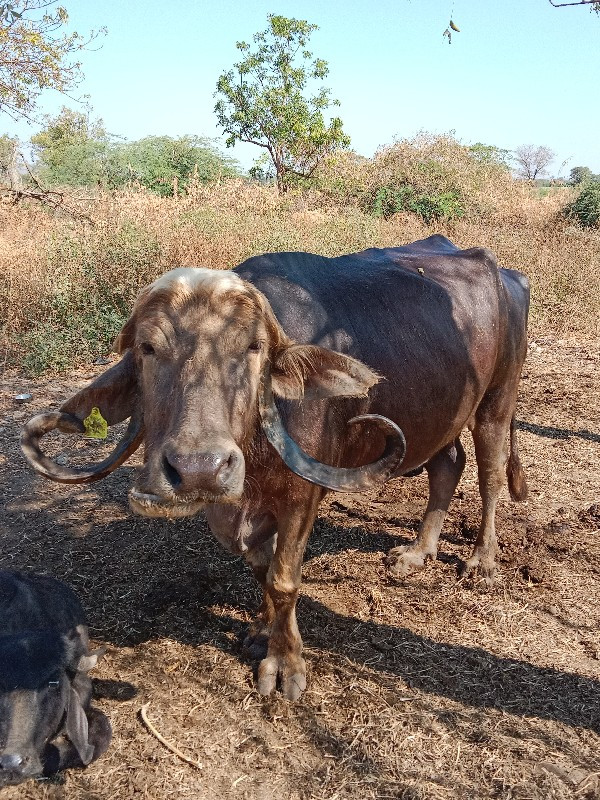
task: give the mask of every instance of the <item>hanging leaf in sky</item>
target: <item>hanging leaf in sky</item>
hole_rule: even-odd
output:
[[[443,33],[443,37],[448,37],[448,43],[451,44],[452,31],[456,32],[460,32],[460,30],[451,18],[448,26]]]

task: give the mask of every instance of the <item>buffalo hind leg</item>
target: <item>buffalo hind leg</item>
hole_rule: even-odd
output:
[[[267,588],[267,574],[273,558],[277,541],[277,533],[259,546],[247,551],[244,556],[253,573],[263,590],[263,596],[261,604],[258,609],[255,620],[251,624],[243,643],[244,649],[252,659],[263,659],[267,654],[267,649],[275,614],[274,606]]]
[[[446,513],[465,466],[465,453],[460,441],[456,439],[452,444],[444,448],[425,465],[428,474],[429,486],[429,498],[425,514],[415,541],[409,545],[392,548],[384,560],[394,577],[403,577],[424,567],[427,560],[436,558],[440,533]]]
[[[307,541],[315,520],[319,503],[323,495],[323,490],[314,486],[304,488],[302,499],[294,498],[284,516],[279,518],[276,550],[266,577],[266,589],[273,607],[274,615],[268,645],[267,656],[261,661],[258,671],[258,691],[265,696],[271,694],[279,682],[284,699],[296,700],[306,687],[306,665],[302,655],[302,642],[296,619],[296,605],[301,579],[302,562]]]
[[[495,527],[495,514],[500,492],[506,481],[508,463],[510,468],[513,461],[518,460],[514,435],[511,439],[510,464],[509,458],[508,437],[516,403],[516,391],[514,397],[493,397],[483,403],[478,410],[472,431],[478,470],[479,491],[482,501],[482,519],[472,555],[463,565],[461,571],[462,575],[479,572],[489,587],[493,584],[496,571],[495,559],[498,549]]]

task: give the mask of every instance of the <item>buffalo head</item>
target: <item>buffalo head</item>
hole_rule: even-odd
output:
[[[379,378],[366,365],[349,356],[317,346],[298,344],[289,339],[276,318],[264,294],[233,272],[184,267],[167,273],[141,292],[132,314],[116,340],[116,350],[123,355],[121,361],[64,404],[60,411],[40,415],[25,426],[21,444],[32,465],[44,476],[63,482],[89,482],[107,475],[145,440],[145,461],[130,492],[130,505],[135,512],[151,516],[183,516],[195,513],[207,504],[238,504],[243,494],[247,456],[255,449],[261,428],[289,468],[309,481],[335,490],[361,491],[391,476],[403,458],[405,447],[403,433],[389,420],[372,414],[349,422],[367,419],[386,435],[386,449],[378,462],[347,470],[319,463],[303,452],[286,433],[273,396],[296,401],[307,395],[325,398],[365,396]],[[104,462],[84,471],[59,466],[45,457],[39,447],[39,438],[54,427],[67,432],[83,431],[82,421],[96,406],[110,425],[130,417],[129,429],[121,442]]]
[[[85,766],[105,752],[111,739],[111,726],[103,713],[90,707],[92,690],[87,671],[96,663],[97,655],[87,653],[87,633],[81,626],[67,634],[62,634],[55,629],[22,631],[0,635],[0,786],[17,783],[28,778],[51,775],[67,767]]]

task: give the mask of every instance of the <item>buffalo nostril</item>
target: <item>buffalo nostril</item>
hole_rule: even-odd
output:
[[[224,485],[229,481],[239,462],[239,455],[233,450],[229,455],[227,459],[224,459],[218,471],[218,479],[222,486]]]
[[[7,770],[18,770],[22,766],[23,762],[23,758],[18,754],[6,754],[1,756],[0,757],[0,768]]]
[[[175,467],[171,464],[165,455],[163,458],[163,469],[168,481],[173,488],[176,489],[181,485],[182,479],[180,474]]]

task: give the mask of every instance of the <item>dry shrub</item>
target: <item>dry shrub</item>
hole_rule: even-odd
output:
[[[531,284],[531,301],[530,325],[533,336],[549,333],[564,336],[574,335],[586,339],[593,339],[600,335],[600,235],[558,222],[554,225],[534,226],[478,225],[461,221],[457,243],[480,241],[495,252],[501,265],[522,271],[529,277]]]
[[[572,190],[566,187],[551,187],[541,197],[538,189],[525,182],[515,180],[494,149],[483,146],[466,147],[450,135],[438,135],[422,132],[413,138],[401,140],[379,149],[372,160],[350,152],[334,154],[325,162],[319,173],[319,184],[325,196],[337,203],[353,202],[367,212],[388,217],[399,211],[411,211],[427,221],[462,218],[481,219],[518,225],[540,225],[555,217],[572,197]]]
[[[369,184],[374,189],[385,186],[398,190],[404,187],[412,187],[416,195],[422,197],[455,197],[460,213],[454,216],[462,216],[466,214],[490,216],[496,211],[496,201],[509,194],[513,181],[507,169],[496,162],[478,159],[469,148],[459,143],[452,136],[438,136],[422,133],[412,139],[399,141],[378,151],[369,168]]]
[[[465,248],[482,244],[495,251],[502,265],[521,269],[531,277],[533,288],[532,329],[597,335],[600,325],[600,241],[597,234],[570,227],[556,215],[561,199],[557,190],[542,197],[530,188],[511,182],[512,196],[501,179],[490,215],[470,213],[459,219],[428,224],[415,213],[396,213],[388,219],[365,213],[355,204],[335,205],[330,194],[291,193],[282,198],[271,188],[234,180],[211,186],[195,186],[185,197],[163,198],[142,190],[100,195],[86,209],[94,224],[54,214],[35,206],[4,207],[0,212],[0,315],[4,340],[4,357],[35,374],[49,368],[58,371],[107,353],[140,288],[164,271],[178,265],[201,265],[219,269],[232,267],[251,256],[265,252],[304,250],[332,256],[376,246],[397,246],[434,233],[444,233]],[[462,175],[460,168],[451,173],[451,153],[458,159],[462,151],[449,143],[447,154],[448,186],[461,180],[460,192],[471,192],[479,208],[478,190],[485,195],[482,173]],[[396,163],[400,152],[397,145],[381,154],[382,163]]]
[[[461,144],[452,135],[434,135],[422,132],[412,139],[400,140],[391,145],[380,148],[371,161],[351,154],[333,157],[322,171],[324,188],[334,192],[346,191],[348,195],[355,197],[364,209],[386,217],[402,209],[412,209],[426,219],[459,217],[466,214],[489,215],[494,213],[496,196],[500,199],[510,192],[513,181],[508,170],[488,153],[481,154]]]

